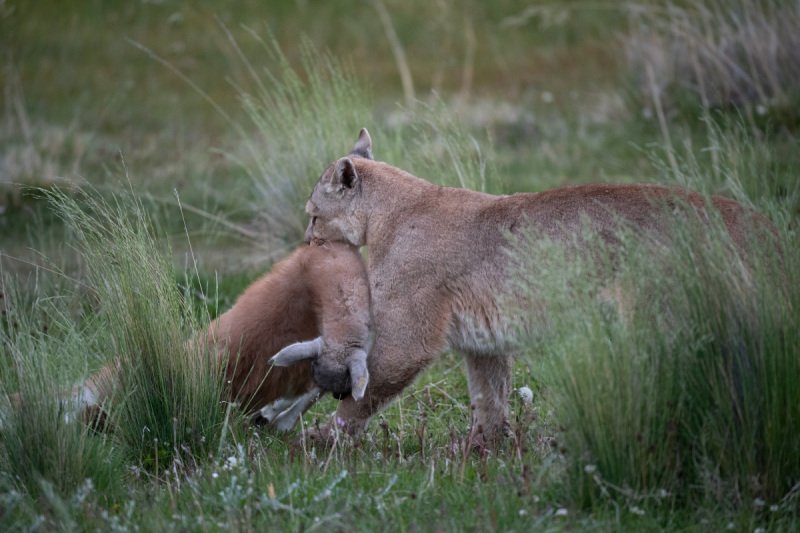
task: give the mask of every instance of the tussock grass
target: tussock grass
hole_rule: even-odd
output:
[[[689,137],[678,147],[666,146],[663,152],[654,158],[657,171],[665,181],[670,181],[687,188],[709,194],[721,194],[732,197],[743,204],[768,212],[792,216],[800,214],[800,181],[797,177],[800,160],[794,155],[793,141],[786,142],[778,137],[745,125],[742,117],[707,116],[705,120],[705,134],[702,140],[703,146],[699,151]]]
[[[76,287],[50,280],[38,274],[31,281],[4,274],[0,286],[2,315],[0,319],[0,356],[3,362],[0,409],[0,489],[5,499],[0,517],[0,524],[11,524],[22,516],[56,513],[60,501],[88,497],[105,506],[121,496],[125,474],[122,458],[109,439],[93,434],[90,427],[75,423],[72,403],[59,400],[57,391],[69,386],[63,377],[74,375],[76,364],[85,367],[91,360],[90,353],[96,340],[94,332],[87,333],[70,308]],[[51,293],[57,286],[62,291],[58,297]],[[32,504],[37,500],[42,504],[39,508]]]
[[[198,461],[221,452],[230,428],[240,422],[238,412],[224,401],[223,368],[205,346],[192,346],[186,340],[208,323],[208,316],[192,308],[193,298],[181,290],[165,249],[155,244],[155,230],[141,203],[128,196],[105,201],[96,194],[83,194],[76,198],[55,190],[42,193],[69,228],[87,271],[79,288],[64,292],[64,282],[23,284],[34,293],[22,293],[20,282],[9,277],[3,283],[3,392],[9,396],[3,407],[3,426],[0,444],[4,488],[47,500],[54,516],[70,510],[76,492],[98,490],[104,499],[117,498],[128,475],[122,461],[158,475],[168,468],[194,467]],[[82,424],[80,408],[63,376],[75,374],[76,361],[83,361],[82,376],[89,374],[99,360],[116,365],[117,388],[105,405],[108,434],[95,434],[93,427]],[[74,310],[76,293],[89,304]]]
[[[800,373],[800,336],[797,330],[800,260],[797,234],[790,230],[753,232],[743,258],[719,221],[704,224],[676,213],[670,221],[668,239],[660,243],[623,233],[623,246],[610,248],[588,232],[587,254],[529,235],[514,244],[512,255],[517,260],[518,292],[528,296],[528,315],[539,320],[527,324],[535,334],[528,345],[532,364],[540,366],[545,387],[564,430],[568,466],[567,481],[571,495],[577,502],[603,504],[613,501],[637,508],[706,505],[712,508],[752,512],[754,501],[778,506],[776,510],[791,515],[800,475],[800,445],[795,437],[800,429],[800,391],[794,381]]]
[[[91,195],[82,196],[81,202],[54,191],[48,195],[53,206],[78,237],[79,247],[86,261],[90,283],[96,292],[99,314],[108,333],[105,349],[108,359],[118,365],[118,389],[108,406],[109,422],[114,435],[130,458],[142,466],[155,471],[174,466],[173,461],[185,461],[216,454],[228,430],[232,407],[224,403],[223,365],[217,364],[215,354],[206,352],[205,342],[196,347],[186,341],[202,327],[191,305],[194,300],[180,290],[166,251],[156,244],[153,226],[141,204],[133,198],[116,198],[113,204]]]
[[[387,118],[387,131],[379,131],[379,135],[387,137],[385,142],[379,136],[376,158],[390,162],[430,181],[441,185],[485,191],[490,182],[491,171],[484,156],[484,148],[457,113],[458,105],[450,105],[436,96],[431,102],[420,102],[412,109],[402,109]]]

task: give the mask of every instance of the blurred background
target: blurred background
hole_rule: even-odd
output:
[[[792,158],[798,115],[798,6],[791,2],[533,2],[529,0],[466,1],[347,1],[227,2],[166,0],[57,2],[1,0],[0,9],[3,103],[0,127],[0,222],[6,254],[27,243],[30,224],[48,225],[34,198],[19,186],[125,188],[173,205],[176,191],[189,210],[190,232],[206,235],[224,227],[237,236],[256,237],[260,248],[296,242],[307,188],[330,161],[348,149],[361,125],[372,130],[376,156],[435,181],[450,183],[449,164],[441,164],[442,128],[467,139],[481,163],[458,182],[498,192],[533,190],[586,181],[649,181],[660,178],[652,163],[670,150],[686,148],[691,158],[703,157],[708,144],[708,117],[734,116],[753,126],[775,132],[769,146]],[[277,201],[294,219],[250,228]],[[277,197],[271,182],[289,181]],[[269,168],[278,166],[284,175],[271,177]]]
[[[362,125],[372,131],[376,156],[436,182],[484,188],[492,192],[533,191],[564,184],[594,181],[663,181],[659,160],[678,172],[678,153],[719,173],[719,161],[711,161],[714,123],[735,122],[742,137],[769,143],[768,165],[786,166],[796,161],[797,94],[800,82],[797,2],[649,2],[413,1],[381,0],[329,2],[309,0],[216,2],[167,0],[58,2],[1,0],[0,4],[3,104],[0,125],[0,245],[7,255],[25,254],[35,225],[39,241],[47,234],[47,215],[23,186],[70,188],[89,185],[102,190],[129,188],[166,210],[165,225],[182,237],[185,228],[201,242],[212,239],[210,255],[222,245],[213,238],[222,229],[228,246],[241,237],[245,250],[259,249],[256,262],[271,250],[296,243],[302,224],[302,205],[312,183],[329,161],[348,150]],[[169,225],[175,213],[176,193],[186,206],[180,223]],[[725,177],[717,174],[709,188],[725,193]],[[456,172],[459,161],[474,157],[476,164]],[[271,214],[275,203],[289,213]]]

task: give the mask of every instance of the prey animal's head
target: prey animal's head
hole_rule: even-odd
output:
[[[366,351],[360,348],[350,349],[342,347],[327,347],[322,337],[311,340],[292,344],[284,348],[271,359],[273,365],[280,366],[289,366],[302,361],[310,360],[312,367],[312,375],[315,382],[323,391],[330,391],[334,397],[341,400],[349,394],[357,401],[364,397],[369,378]]]

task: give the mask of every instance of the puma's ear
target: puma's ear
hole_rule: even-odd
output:
[[[361,400],[364,396],[369,379],[369,375],[367,367],[367,354],[362,350],[356,350],[353,354],[348,362],[351,380],[351,395],[355,401]]]
[[[373,160],[372,145],[372,140],[366,128],[362,128],[358,138],[350,154],[351,155]]]
[[[323,347],[323,341],[321,336],[313,340],[300,342],[286,346],[270,359],[271,362],[274,366],[287,367],[304,360],[315,359],[321,354]]]
[[[338,160],[335,165],[331,184],[338,189],[351,189],[356,186],[359,178],[352,160],[348,157],[345,157]]]

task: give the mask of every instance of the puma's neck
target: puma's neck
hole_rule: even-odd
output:
[[[435,195],[435,191],[441,188],[398,168],[382,162],[364,160],[359,162],[358,170],[362,178],[361,207],[366,220],[366,241],[372,251],[378,243],[391,241],[390,237],[398,226],[412,214],[416,207],[425,205]]]

